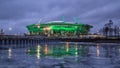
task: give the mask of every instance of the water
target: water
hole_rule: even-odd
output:
[[[64,42],[66,43],[60,42],[62,43],[41,43],[33,45],[23,46],[25,45],[15,45],[15,47],[12,46],[14,45],[9,45],[9,48],[1,49],[0,52],[0,68],[120,68],[120,45],[118,44],[106,43],[108,44],[100,43],[76,43]]]

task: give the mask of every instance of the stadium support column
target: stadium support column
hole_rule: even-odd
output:
[[[60,36],[62,36],[62,29],[60,32]]]
[[[60,32],[61,36],[64,36],[64,31],[61,30]]]
[[[50,34],[53,35],[54,33],[53,29],[52,31],[51,29]]]
[[[30,32],[30,35],[32,35],[32,32]]]
[[[52,30],[48,31],[48,37],[52,36],[51,35],[51,31]]]
[[[74,32],[74,36],[76,36],[76,29]]]

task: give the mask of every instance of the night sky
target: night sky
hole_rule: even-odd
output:
[[[73,19],[75,16],[79,21],[79,23],[88,24],[93,25],[94,27],[91,31],[91,32],[95,32],[99,29],[102,28],[105,23],[108,23],[108,20],[111,19],[112,19],[115,25],[119,25],[120,27],[120,0],[0,0],[0,29],[4,29],[5,33],[8,34],[22,34],[29,31],[26,28],[27,25],[39,23],[38,22],[41,18],[41,22],[44,23],[51,21],[62,20],[62,16],[66,17],[65,18],[65,21],[69,21],[71,22],[75,21]]]

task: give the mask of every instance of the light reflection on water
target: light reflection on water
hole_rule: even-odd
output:
[[[36,54],[38,58],[41,56],[51,56],[56,57],[69,56],[77,56],[75,55],[83,56],[87,55],[88,51],[87,53],[88,49],[88,46],[81,46],[81,44],[79,48],[78,45],[73,45],[75,44],[69,45],[67,42],[66,44],[58,45],[59,46],[55,45],[49,45],[49,47],[46,43],[44,46],[37,45],[34,49],[33,47],[29,48],[28,47],[28,52],[26,52],[30,55],[32,55]]]
[[[8,58],[11,58],[12,54],[12,49],[10,47],[8,50]]]
[[[39,44],[37,47],[37,51],[36,49],[37,53],[36,55],[39,60],[40,58],[40,54],[41,56],[40,52],[41,46]],[[28,53],[32,52],[30,51],[30,49]]]
[[[57,68],[55,67],[64,68],[97,68],[101,67],[104,68],[115,68],[116,66],[119,67],[120,61],[120,46],[115,44],[109,45],[108,43],[107,45],[105,44],[95,43],[97,44],[87,44],[71,43],[65,42],[67,43],[58,43],[54,44],[52,43],[46,44],[48,43],[43,44],[33,45],[31,47],[23,48],[9,48],[6,50],[0,50],[0,68],[33,68]]]
[[[100,55],[100,47],[98,43],[96,47],[97,51],[96,50],[97,53],[98,58]]]

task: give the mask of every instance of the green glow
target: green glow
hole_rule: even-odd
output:
[[[51,26],[52,30],[58,30],[69,31],[73,31],[77,30],[77,26],[53,26],[55,25]]]
[[[89,31],[91,27],[92,29],[92,26],[85,24],[72,24],[68,22],[63,22],[65,23],[61,22],[49,22],[51,23],[43,24],[36,24],[28,25],[27,28],[28,29],[30,33],[35,33],[33,34],[40,33],[44,34],[44,28],[51,28],[52,31],[55,32],[61,33],[61,31],[68,32],[74,32],[75,34],[79,33],[77,34],[87,34]],[[49,30],[46,31],[49,32]],[[39,25],[39,29],[38,27]]]

